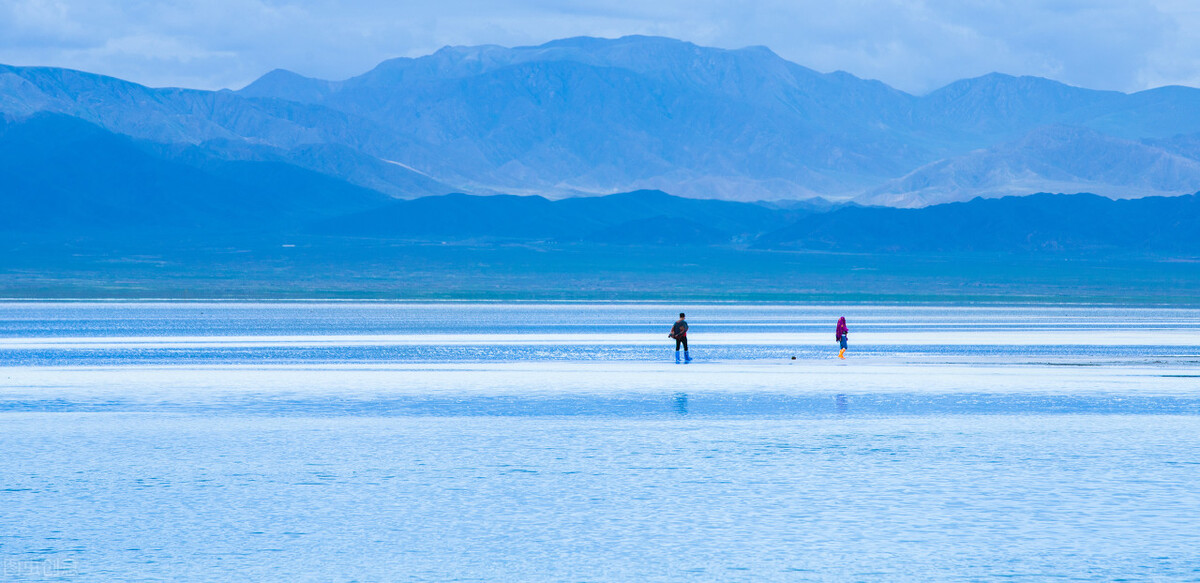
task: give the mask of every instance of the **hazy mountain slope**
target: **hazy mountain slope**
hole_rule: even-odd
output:
[[[1075,116],[1079,124],[1113,136],[1129,139],[1154,138],[1166,138],[1180,134],[1191,134],[1200,132],[1200,90],[1191,87],[1167,86],[1126,95],[1104,107],[1093,107]]]
[[[454,191],[453,187],[414,170],[403,164],[370,156],[350,147],[334,143],[303,144],[292,149],[269,154],[257,153],[251,160],[276,160],[311,170],[399,198],[413,198],[443,194]]]
[[[488,187],[523,192],[596,192],[669,184],[684,195],[735,198],[802,196],[833,190],[844,192],[877,176],[889,176],[910,163],[895,158],[921,159],[921,154],[881,128],[884,117],[902,117],[911,97],[878,83],[862,81],[846,75],[822,75],[787,62],[763,49],[724,51],[666,39],[630,38],[616,40],[572,39],[535,47],[508,49],[497,47],[446,48],[429,57],[388,61],[366,74],[332,86],[318,103],[413,135],[419,141],[438,145],[435,153],[392,152],[382,143],[371,154],[399,158],[434,175]],[[252,95],[273,95],[257,83],[245,91]]]
[[[903,207],[916,207],[975,198],[1021,195],[1046,187],[1056,192],[1091,192],[1114,198],[1131,198],[1145,196],[1171,196],[1200,190],[1200,161],[1175,154],[1154,145],[1114,138],[1088,129],[1054,126],[1039,129],[1016,141],[925,166],[902,178],[891,181],[857,198],[861,204]]]
[[[250,100],[229,91],[214,92],[180,89],[155,89],[109,77],[71,70],[39,67],[11,67],[0,65],[0,114],[19,119],[38,112],[60,113],[85,120],[112,132],[164,144],[204,145],[212,154],[231,159],[271,160],[292,163],[359,185],[385,190],[390,194],[409,197],[443,193],[453,189],[415,171],[362,154],[352,145],[376,139],[374,125],[331,109],[280,100]],[[328,153],[314,156],[313,152],[329,145]]]
[[[1020,136],[1039,126],[1060,123],[1081,116],[1088,117],[1087,111],[1101,111],[1106,107],[1119,106],[1128,96],[1116,92],[1098,91],[1074,87],[1046,79],[1026,76],[1018,77],[994,73],[980,77],[956,81],[919,99],[913,116],[917,126],[944,131],[967,143],[990,144]]]
[[[153,89],[111,77],[64,69],[40,67],[16,67],[0,66],[0,85],[3,89],[3,112],[17,116],[40,112],[62,113],[88,121],[113,132],[159,142],[199,143],[206,140],[242,138],[252,136],[275,145],[286,146],[323,139],[321,133],[338,124],[334,121],[344,115],[333,112],[325,119],[311,119],[309,125],[290,120],[279,111],[267,111],[228,91],[215,92],[183,89]]]
[[[376,207],[390,200],[388,196],[279,162],[243,162],[214,159],[200,166],[161,156],[154,145],[117,135],[84,121],[64,115],[42,113],[21,121],[0,121],[0,204],[5,209],[0,218],[6,229],[46,236],[104,233],[135,236],[197,230],[207,232],[274,232],[303,225],[317,218]]]
[[[0,193],[5,211],[0,216],[6,231],[41,232],[112,230],[134,227],[152,229],[193,228],[205,223],[226,222],[233,219],[234,209],[224,208],[219,199],[207,200],[209,192],[227,192],[235,188],[232,183],[186,165],[160,160],[142,150],[131,139],[115,135],[76,119],[52,114],[41,114],[24,122],[0,124]],[[173,195],[161,195],[169,189]]]
[[[1039,195],[985,199],[913,209],[870,207],[849,207],[800,219],[794,224],[761,237],[755,245],[760,248],[851,251],[857,252],[1038,251],[1108,251],[1200,254],[1200,195],[1114,200],[1094,195]]]
[[[1200,133],[1194,133],[1192,134],[1176,134],[1166,138],[1156,139],[1146,139],[1142,141],[1148,145],[1159,148],[1177,155],[1200,161]]]

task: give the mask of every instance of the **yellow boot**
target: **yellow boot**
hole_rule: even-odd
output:
[[[839,358],[841,359],[845,359],[845,355],[846,349],[841,349],[839,353]]]

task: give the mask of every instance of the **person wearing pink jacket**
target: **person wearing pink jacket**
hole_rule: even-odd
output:
[[[847,347],[848,328],[846,323],[845,316],[839,318],[836,328],[836,339],[840,346],[839,359],[845,359],[845,354]]]

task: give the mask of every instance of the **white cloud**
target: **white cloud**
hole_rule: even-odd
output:
[[[528,45],[575,35],[657,34],[728,48],[764,44],[789,59],[822,71],[841,69],[920,94],[956,79],[995,71],[1044,76],[1083,86],[1130,91],[1171,83],[1200,85],[1200,42],[1190,32],[1200,25],[1200,13],[1190,0],[765,0],[750,2],[723,0],[533,0],[482,3],[469,0],[409,1],[366,0],[352,3],[313,0],[0,0],[0,63],[66,66],[110,74],[153,85],[237,87],[278,66],[317,77],[338,79],[361,73],[387,57],[424,55],[446,44]]]

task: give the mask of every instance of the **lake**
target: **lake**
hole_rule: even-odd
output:
[[[0,302],[0,553],[0,580],[555,581],[688,580],[755,581],[1200,580],[1200,310],[1149,306],[941,306],[588,303],[204,302],[13,302]],[[693,363],[676,365],[668,330],[680,310],[688,313]],[[838,361],[833,324],[844,314],[851,330],[848,360]]]

